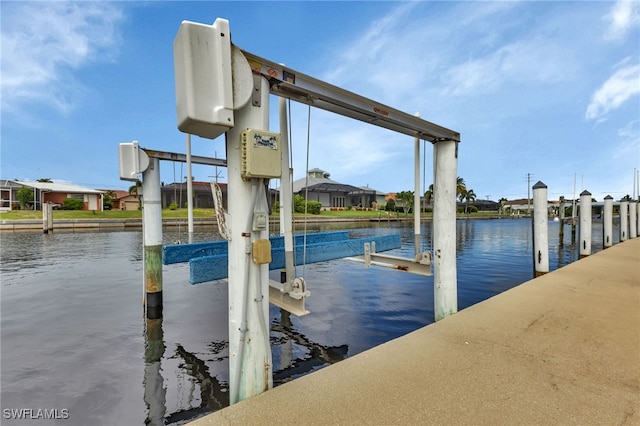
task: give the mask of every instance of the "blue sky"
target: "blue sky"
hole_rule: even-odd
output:
[[[548,186],[549,198],[573,195],[575,176],[577,193],[587,188],[599,202],[607,193],[617,199],[633,192],[634,168],[640,168],[640,2],[152,2],[1,2],[1,178],[31,180],[45,177],[95,188],[127,189],[131,183],[118,180],[117,144],[138,140],[142,146],[159,150],[185,152],[185,137],[176,126],[172,46],[181,20],[211,24],[218,16],[229,20],[233,43],[250,52],[411,114],[419,112],[423,118],[461,133],[458,173],[481,199],[518,198],[527,196],[527,174],[531,174],[531,185],[540,180]],[[413,190],[413,138],[311,108],[309,166],[328,170],[333,180],[388,192]],[[308,106],[292,103],[292,129],[295,179],[305,176]],[[224,157],[223,139],[210,140],[192,137],[193,154]],[[187,175],[183,165],[161,162],[161,179],[167,184]],[[195,180],[208,181],[216,174],[214,168],[193,166]],[[278,131],[277,98],[271,98],[271,130]],[[432,183],[432,149],[427,142],[426,184]],[[218,170],[224,182],[226,170]]]

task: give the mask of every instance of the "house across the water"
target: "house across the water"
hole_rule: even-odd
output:
[[[82,200],[84,210],[92,210],[103,211],[103,192],[101,191],[67,183],[41,182],[10,180],[3,180],[0,180],[0,210],[13,210],[22,208],[17,194],[23,187],[31,189],[33,193],[33,198],[27,204],[26,208],[30,210],[40,210],[43,203],[51,202],[57,207],[62,207],[64,200],[68,198],[73,198]]]
[[[293,189],[293,194],[301,196],[309,201],[317,201],[321,203],[323,210],[353,208],[371,209],[384,204],[384,198],[385,194],[369,187],[357,187],[352,185],[340,183],[329,178],[329,174],[325,171],[317,168],[308,171],[308,176],[297,180],[292,183]]]

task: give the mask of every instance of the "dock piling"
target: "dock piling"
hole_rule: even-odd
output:
[[[592,240],[591,236],[592,226],[592,202],[591,193],[585,190],[580,195],[580,207],[579,211],[580,231],[580,238],[579,259],[591,255],[591,246]]]
[[[603,215],[603,248],[605,249],[611,247],[613,244],[613,197],[608,195],[604,198]]]
[[[632,200],[629,204],[629,238],[636,238],[638,234],[637,233],[637,203],[633,201]]]
[[[444,140],[433,143],[434,157],[434,193],[433,226],[434,292],[434,308],[435,320],[438,321],[458,311],[457,300],[456,242],[456,190],[457,168],[457,142],[452,140]]]
[[[414,255],[417,256],[420,254],[420,213],[421,215],[420,206],[420,138],[416,137],[414,140],[414,202],[413,206],[414,216]],[[415,116],[419,118],[420,114],[416,112]]]
[[[142,189],[144,256],[145,308],[147,319],[157,319],[162,317],[163,303],[162,250],[162,228],[161,187],[160,181],[159,158],[150,158],[148,168],[143,172]]]
[[[534,278],[543,275],[549,272],[549,256],[548,239],[547,186],[539,180],[533,187],[533,213],[532,217],[533,229],[533,247],[534,269]]]
[[[620,242],[626,241],[628,238],[628,204],[629,204],[627,200],[623,199],[620,203],[619,210],[620,208]]]
[[[43,233],[47,234],[53,232],[53,204],[50,202],[45,203],[41,203],[41,207],[43,215]]]
[[[560,196],[559,203],[559,243],[561,247],[563,244],[564,233],[565,217],[565,200],[564,196]]]

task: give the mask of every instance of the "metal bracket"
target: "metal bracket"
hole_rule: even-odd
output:
[[[306,288],[306,284],[303,278],[299,277],[294,279],[294,280],[283,284],[273,280],[270,280],[269,285],[269,302],[297,316],[302,316],[308,314],[309,312],[305,307],[305,298],[310,296],[310,292]]]
[[[252,105],[255,107],[261,107],[261,82],[262,76],[261,74],[253,73],[253,89],[251,97]]]
[[[419,254],[413,259],[396,256],[381,254],[375,252],[375,242],[364,244],[364,256],[360,256],[353,258],[347,258],[350,260],[363,261],[367,267],[374,266],[384,267],[408,272],[421,275],[432,276],[431,268],[432,260],[432,256],[430,252],[424,252]]]

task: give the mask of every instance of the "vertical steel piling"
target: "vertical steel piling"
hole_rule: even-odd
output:
[[[582,258],[591,255],[592,231],[592,202],[591,193],[585,190],[580,195],[580,207],[579,211],[580,231],[580,240],[579,257]]]
[[[620,242],[626,241],[628,238],[628,204],[629,204],[627,200],[621,200],[619,208],[620,213]]]
[[[268,321],[269,293],[268,264],[256,264],[252,259],[252,244],[255,239],[268,239],[268,219],[266,229],[257,233],[252,230],[252,220],[256,206],[264,201],[258,194],[260,184],[245,180],[242,176],[242,132],[247,129],[267,130],[269,121],[269,85],[264,77],[254,77],[255,97],[243,107],[235,111],[235,126],[227,132],[226,139],[228,182],[228,212],[230,219],[231,238],[228,245],[229,355],[229,374],[230,404],[235,403],[261,393],[271,388],[273,384]]]
[[[457,142],[452,140],[446,140],[433,143],[434,153],[434,202],[433,217],[434,283],[434,312],[436,322],[456,312],[458,308],[457,301],[456,239],[456,191],[457,169]]]
[[[148,168],[143,172],[142,187],[142,198],[144,230],[144,276],[146,296],[146,318],[151,319],[162,318],[163,304],[162,249],[162,219],[160,175],[158,158],[150,158]]]
[[[420,175],[420,140],[417,136],[414,140],[414,204],[413,208],[414,212],[414,253],[417,258],[420,252]],[[415,116],[419,117],[420,113],[416,113]]]
[[[547,197],[547,186],[539,180],[533,187],[533,213],[532,217],[533,229],[533,239],[534,277],[540,276],[549,272],[548,233],[548,217],[547,208],[548,204]]]
[[[604,198],[603,215],[603,248],[605,249],[611,247],[613,244],[613,197],[608,195]]]
[[[563,244],[564,233],[565,217],[565,200],[564,196],[560,196],[559,205],[559,243],[561,247]]]
[[[636,238],[637,236],[637,204],[634,200],[629,203],[629,238]]]

